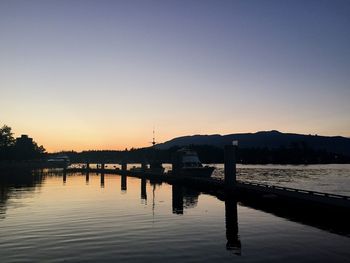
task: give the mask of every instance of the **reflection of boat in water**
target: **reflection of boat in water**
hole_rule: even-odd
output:
[[[200,161],[196,152],[192,150],[186,149],[181,149],[177,151],[173,157],[172,163],[173,169],[172,173],[175,174],[185,176],[208,177],[210,177],[212,173],[215,168],[214,167],[204,166],[203,165]]]
[[[140,167],[137,167],[135,166],[130,169],[130,171],[134,172],[145,173],[161,175],[165,173],[164,172],[165,168],[163,166],[162,168],[162,163],[154,161],[149,164],[149,165],[145,163]]]

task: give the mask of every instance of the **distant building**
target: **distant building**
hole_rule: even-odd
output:
[[[30,148],[34,147],[33,146],[33,139],[29,137],[27,136],[29,135],[21,135],[21,137],[16,138],[16,145],[20,147],[25,149]]]
[[[16,138],[15,147],[15,151],[16,159],[24,160],[25,159],[31,159],[35,157],[35,145],[32,138],[28,137],[28,135],[21,135],[21,137]]]

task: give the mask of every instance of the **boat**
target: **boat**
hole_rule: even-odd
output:
[[[203,166],[196,152],[195,151],[184,148],[179,150],[178,150],[174,155],[172,159],[172,168],[173,166],[172,174],[176,175],[200,177],[209,178],[213,172],[215,168],[213,167],[207,166]]]
[[[70,163],[69,157],[66,155],[57,155],[59,156],[54,156],[47,160],[46,162],[48,167],[57,168],[66,168]]]

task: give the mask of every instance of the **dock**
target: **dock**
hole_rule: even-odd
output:
[[[267,199],[282,199],[299,203],[301,202],[316,206],[323,206],[329,208],[349,209],[350,213],[350,197],[348,196],[292,188],[244,181],[237,180],[233,185],[227,185],[225,181],[219,179],[184,176],[180,176],[169,174],[156,174],[156,173],[128,170],[111,169],[83,168],[67,168],[66,173],[89,173],[112,174],[123,175],[153,180],[157,180],[171,184],[181,184],[201,190],[206,192],[219,194],[222,193],[229,193],[233,195],[250,195]]]
[[[344,235],[350,237],[350,197],[341,195],[304,190],[243,181],[237,180],[234,185],[228,185],[222,180],[212,178],[184,177],[168,174],[158,174],[147,172],[129,170],[85,168],[69,168],[64,171],[63,181],[66,181],[70,173],[78,173],[85,174],[88,179],[90,173],[95,173],[101,175],[101,186],[104,187],[104,176],[108,174],[122,177],[122,189],[126,190],[126,177],[135,177],[140,179],[145,185],[146,179],[153,183],[160,184],[164,182],[173,186],[184,187],[196,190],[200,192],[214,196],[225,202],[230,201],[237,202],[241,205],[267,212],[286,219],[304,224],[334,233]]]
[[[126,170],[127,166],[124,162],[121,169],[115,168],[113,169],[105,167],[105,164],[98,165],[97,168],[91,168],[88,162],[83,168],[65,168],[64,173],[66,179],[66,174],[73,173],[80,173],[85,174],[94,173],[101,174],[101,185],[104,184],[104,174],[113,174],[122,176],[122,178],[128,176],[140,178],[144,182],[148,180],[155,182],[164,182],[173,185],[178,185],[194,189],[201,192],[213,195],[223,201],[234,200],[244,205],[270,213],[295,221],[303,223],[334,232],[350,236],[350,197],[342,195],[272,185],[236,180],[236,172],[235,151],[234,146],[230,145],[225,148],[225,175],[223,180],[212,178],[207,178],[188,176],[181,176],[177,174],[167,173],[160,174],[145,168]]]

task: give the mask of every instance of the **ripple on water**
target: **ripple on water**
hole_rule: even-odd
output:
[[[121,192],[120,176],[105,176],[104,188],[100,188],[100,178],[91,174],[89,185],[85,185],[85,176],[78,176],[67,177],[67,184],[62,184],[62,177],[46,176],[39,192],[33,188],[22,188],[20,195],[10,193],[0,201],[5,208],[4,217],[0,219],[0,250],[1,262],[113,262],[233,262],[250,262],[261,261],[278,262],[315,261],[326,260],[334,262],[350,258],[349,245],[349,238],[298,223],[238,204],[237,209],[238,218],[225,218],[225,203],[212,196],[193,191],[180,190],[180,199],[175,197],[175,190],[168,184],[159,185],[154,188],[148,181],[146,186],[147,200],[141,200],[140,179],[128,178],[127,191]],[[228,228],[239,231],[229,235],[242,245],[240,257],[235,250],[226,250]],[[279,170],[275,170],[270,177],[277,177]],[[183,208],[174,213],[174,205]],[[269,177],[265,170],[263,176]],[[259,172],[253,169],[255,176]],[[250,170],[244,170],[248,175]]]

